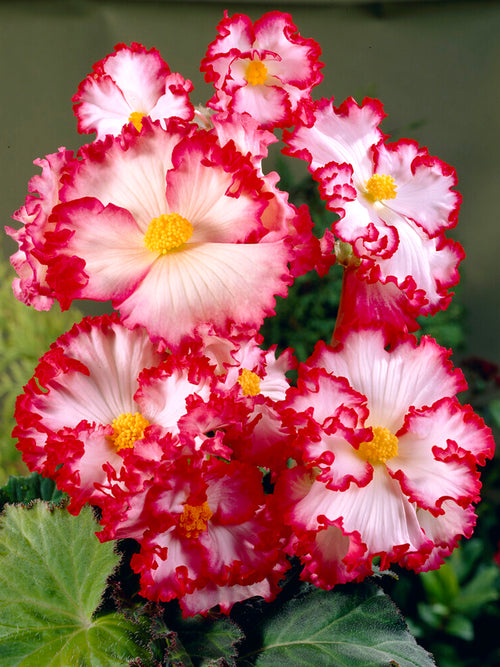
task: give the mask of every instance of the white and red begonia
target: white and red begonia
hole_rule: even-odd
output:
[[[130,47],[122,43],[115,46],[115,53],[109,55],[94,65],[92,73],[83,80],[73,98],[75,114],[78,120],[78,130],[82,133],[96,132],[98,140],[104,138],[107,134],[118,135],[126,124],[132,122],[137,129],[141,127],[142,119],[146,116],[164,125],[167,118],[174,117],[190,120],[194,117],[194,109],[189,100],[189,94],[193,88],[192,83],[177,73],[172,73],[156,49],[147,50],[142,44],[132,43]]]
[[[60,148],[58,152],[33,161],[42,169],[41,174],[31,177],[28,188],[29,192],[24,205],[11,217],[24,225],[17,230],[6,226],[6,231],[18,244],[19,250],[10,257],[11,264],[19,276],[13,280],[13,292],[18,300],[39,310],[49,310],[54,302],[53,292],[46,280],[47,265],[38,258],[39,249],[43,246],[46,231],[53,229],[54,225],[48,221],[53,208],[59,201],[59,192],[61,185],[61,178],[68,164],[74,159],[71,151]]]
[[[277,517],[272,514],[262,487],[262,474],[257,467],[243,462],[223,460],[198,453],[178,457],[179,446],[172,440],[170,453],[165,446],[166,457],[152,468],[153,478],[149,481],[144,500],[144,514],[148,517],[147,528],[140,540],[142,550],[132,558],[131,567],[141,575],[141,593],[149,599],[166,601],[178,597],[185,615],[204,613],[218,603],[226,614],[234,603],[257,594],[268,600],[273,599],[278,591],[278,582],[289,565],[281,548],[283,540]]]
[[[84,146],[76,159],[66,164],[57,198],[60,203],[51,210],[36,255],[37,261],[46,266],[43,289],[66,309],[74,299],[112,300],[127,326],[144,325],[154,340],[164,339],[172,350],[201,323],[210,322],[221,331],[231,322],[256,330],[267,315],[272,314],[276,295],[285,296],[299,265],[306,269],[300,256],[316,245],[309,226],[295,208],[285,203],[256,171],[248,159],[236,151],[232,142],[221,147],[213,132],[201,131],[194,125],[171,119],[166,130],[145,119],[141,131],[127,129],[118,137]],[[274,213],[267,219],[268,208]]]
[[[358,262],[356,273],[369,293],[366,298],[383,314],[380,319],[381,324],[393,323],[393,329],[398,329],[398,322],[390,319],[402,306],[409,321],[421,314],[430,314],[447,307],[451,297],[448,293],[449,288],[458,282],[457,267],[464,255],[460,245],[444,237],[445,230],[455,225],[461,200],[460,194],[454,190],[457,181],[454,169],[428,153],[427,149],[408,139],[387,144],[379,126],[385,115],[380,102],[366,98],[361,107],[350,97],[337,110],[328,99],[317,102],[313,121],[310,125],[300,124],[291,132],[286,132],[287,153],[308,161],[311,173],[319,183],[320,195],[327,203],[327,207],[339,215],[339,220],[333,223],[332,230],[339,239],[352,245],[354,255]],[[367,313],[360,323],[365,324],[374,319]]]
[[[242,113],[247,112],[263,126],[269,128],[291,126],[299,117],[305,120],[310,118],[311,89],[323,79],[319,69],[324,65],[318,61],[321,51],[319,46],[314,40],[304,38],[299,34],[289,14],[276,11],[266,13],[253,24],[247,15],[238,14],[229,17],[227,11],[218,27],[218,36],[209,46],[200,68],[208,82],[213,82],[217,91],[207,105],[215,110]]]
[[[452,368],[448,352],[425,336],[418,346],[413,336],[404,336],[389,350],[385,349],[387,340],[379,330],[367,329],[349,333],[335,349],[320,342],[306,365],[299,367],[298,387],[289,391],[289,406],[294,412],[298,433],[294,449],[298,465],[282,474],[276,488],[277,500],[295,534],[287,548],[304,561],[303,578],[328,589],[340,582],[361,579],[371,572],[373,557],[380,557],[382,569],[394,561],[420,571],[437,567],[455,546],[461,535],[470,535],[475,519],[473,504],[478,501],[480,485],[477,467],[493,454],[494,445],[491,432],[469,406],[461,406],[455,395],[466,387],[461,372]]]

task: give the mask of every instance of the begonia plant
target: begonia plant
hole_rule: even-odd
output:
[[[43,171],[31,179],[25,204],[12,216],[22,226],[6,230],[20,248],[12,256],[14,296],[38,310],[49,310],[56,300],[64,311],[76,300],[112,303],[113,314],[86,317],[51,345],[17,400],[13,436],[29,470],[55,482],[74,521],[92,505],[100,546],[112,542],[125,553],[120,571],[114,573],[107,603],[149,628],[149,658],[130,649],[124,664],[223,664],[192,661],[180,642],[187,627],[175,615],[204,617],[214,623],[200,630],[206,656],[230,665],[268,655],[260,664],[276,664],[286,656],[265,643],[246,654],[238,653],[236,625],[230,647],[213,656],[208,633],[226,616],[240,619],[257,604],[262,619],[287,597],[291,582],[307,581],[312,587],[296,588],[296,612],[283,612],[284,622],[297,626],[304,599],[322,599],[325,617],[332,616],[345,589],[360,608],[360,582],[395,565],[419,572],[438,568],[462,538],[472,536],[481,486],[479,470],[495,452],[491,429],[456,395],[466,389],[465,377],[450,361],[450,353],[427,335],[416,339],[420,315],[432,315],[448,307],[464,253],[460,245],[444,235],[456,225],[461,201],[454,169],[408,138],[391,143],[379,127],[385,114],[379,100],[313,100],[314,87],[322,80],[319,44],[299,33],[290,15],[274,10],[253,23],[248,16],[224,14],[200,67],[215,91],[204,107],[192,104],[192,83],[170,69],[157,50],[137,43],[117,45],[80,84],[73,99],[78,132],[93,135],[76,153],[62,149],[34,162]],[[343,267],[344,277],[336,327],[299,365],[292,349],[266,344],[260,329],[297,278],[311,271],[323,278],[335,262]],[[305,160],[327,209],[337,215],[328,229],[319,230],[305,205],[295,206],[266,162],[269,145],[281,139],[283,154]],[[385,656],[388,662],[415,654],[415,664],[433,664],[405,630]],[[318,664],[305,650],[279,664]],[[334,634],[327,641],[328,664],[338,664]],[[75,647],[72,665],[87,663],[91,652]],[[44,645],[44,634],[29,641]],[[19,640],[13,629],[7,641]]]

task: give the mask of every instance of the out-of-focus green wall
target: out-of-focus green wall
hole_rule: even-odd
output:
[[[159,50],[172,69],[193,80],[195,87],[190,99],[195,103],[204,103],[212,93],[197,69],[224,10],[249,14],[254,20],[271,8],[290,12],[301,34],[318,40],[323,50],[325,80],[316,90],[316,96],[335,96],[337,104],[352,94],[360,101],[365,94],[382,99],[388,116],[382,129],[395,136],[408,136],[427,146],[431,153],[456,167],[464,200],[458,226],[452,235],[464,245],[468,257],[462,264],[462,297],[468,309],[468,352],[499,362],[500,217],[497,205],[500,192],[500,3],[474,0],[459,2],[358,2],[354,0],[339,2],[176,2],[63,0],[59,2],[4,0],[0,4],[0,117],[1,207],[4,223],[9,224],[9,214],[23,203],[29,177],[38,170],[32,166],[32,159],[55,151],[61,145],[74,149],[84,141],[77,134],[70,100],[81,80],[90,72],[92,64],[112,51],[115,43],[137,41]],[[10,255],[14,247],[4,240],[4,251]]]

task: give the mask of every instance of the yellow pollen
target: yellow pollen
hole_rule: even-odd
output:
[[[179,516],[178,527],[186,538],[196,538],[207,529],[207,524],[213,514],[206,500],[202,505],[193,506],[185,503],[182,514]]]
[[[387,428],[377,426],[373,428],[373,440],[361,443],[359,447],[358,452],[363,458],[373,465],[380,463],[384,463],[398,454],[398,438]]]
[[[132,122],[135,128],[139,131],[141,130],[142,126],[142,120],[146,115],[146,114],[139,112],[135,111],[130,114],[128,121],[129,123]]]
[[[118,417],[112,421],[113,433],[111,439],[116,450],[120,450],[124,448],[132,448],[137,440],[142,438],[146,427],[149,426],[149,421],[140,413],[123,413]]]
[[[394,199],[396,196],[396,184],[394,179],[392,176],[385,174],[374,173],[367,182],[365,187],[369,198],[373,201],[378,201],[388,199]]]
[[[259,376],[255,373],[245,368],[243,368],[238,379],[238,383],[241,385],[244,396],[254,396],[260,394],[260,380]]]
[[[245,77],[248,83],[253,86],[258,85],[265,83],[267,76],[267,68],[264,63],[258,60],[253,60],[249,62],[246,68]]]
[[[178,248],[190,239],[193,233],[193,226],[189,221],[177,213],[170,213],[161,215],[150,222],[144,237],[144,244],[150,250],[159,254],[164,255],[170,251]]]

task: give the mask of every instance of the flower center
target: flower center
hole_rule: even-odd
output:
[[[253,60],[249,62],[246,68],[245,77],[248,83],[253,86],[258,85],[265,83],[267,76],[267,68],[264,63],[258,60]]]
[[[238,379],[238,383],[241,385],[244,396],[254,396],[260,394],[260,380],[259,376],[255,373],[245,368],[243,368]]]
[[[368,180],[365,186],[369,198],[374,201],[379,201],[385,199],[394,199],[396,196],[396,184],[394,179],[391,175],[374,173]]]
[[[179,516],[178,527],[186,538],[196,538],[207,529],[207,524],[213,514],[206,500],[202,505],[193,506],[185,503],[182,514]]]
[[[142,127],[142,119],[147,115],[141,112],[133,111],[130,115],[128,119],[128,123],[132,122],[137,131],[140,131]]]
[[[149,426],[149,421],[140,413],[122,413],[112,422],[113,432],[111,439],[117,451],[126,448],[132,448],[137,440],[142,438],[146,427]]]
[[[144,243],[147,248],[153,252],[163,255],[181,246],[190,239],[193,233],[193,226],[188,220],[177,213],[170,213],[161,215],[150,222],[144,237]]]
[[[398,454],[398,438],[387,428],[377,426],[373,428],[373,440],[366,442],[362,442],[359,447],[358,452],[363,458],[373,465],[379,463],[384,463]]]

